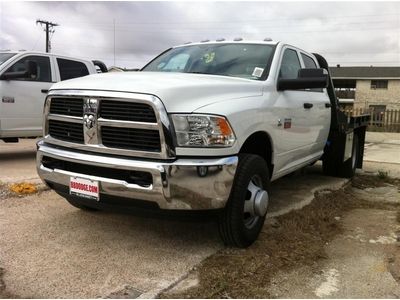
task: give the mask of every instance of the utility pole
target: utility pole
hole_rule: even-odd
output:
[[[114,66],[116,66],[115,57],[115,19],[113,19],[113,24],[114,38]]]
[[[50,42],[50,33],[54,33],[55,29],[54,31],[53,27],[58,26],[59,26],[58,24],[47,21],[42,20],[38,19],[36,22],[36,24],[38,24],[45,25],[46,39],[46,51],[47,53],[50,52],[51,47]]]

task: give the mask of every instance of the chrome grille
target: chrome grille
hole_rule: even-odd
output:
[[[78,143],[84,143],[83,129],[82,124],[77,123],[73,123],[55,120],[49,120],[49,135],[53,137],[64,141],[68,141]]]
[[[161,151],[161,148],[159,131],[155,130],[148,130],[132,128],[119,128],[115,127],[103,126],[101,129],[101,135],[103,144],[107,147],[113,147],[117,148],[138,150],[147,151],[157,152]]]
[[[118,101],[102,100],[100,104],[99,117],[112,120],[118,120],[131,121],[142,122],[157,123],[156,116],[153,109],[150,105],[141,103],[134,103],[123,101]]]
[[[83,113],[83,99],[65,98],[53,98],[51,102],[50,111],[51,114],[56,114],[73,116],[82,117]]]
[[[174,153],[171,141],[169,120],[161,101],[153,96],[118,92],[86,91],[51,91],[46,101],[44,131],[45,141],[49,143],[76,149],[112,154],[152,158],[174,158]]]

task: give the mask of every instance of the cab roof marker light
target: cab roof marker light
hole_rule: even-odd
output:
[[[240,37],[237,38],[234,38],[233,41],[241,41],[244,39]]]
[[[225,41],[225,38],[219,38],[215,40],[218,42]]]
[[[272,41],[272,38],[268,38],[268,37],[263,40],[265,41]]]
[[[209,42],[211,40],[208,39],[203,40],[199,41],[202,43]]]
[[[185,42],[184,45],[191,44],[193,42],[189,41],[187,42]]]

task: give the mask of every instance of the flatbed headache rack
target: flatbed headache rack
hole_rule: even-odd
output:
[[[338,98],[336,96],[332,79],[330,75],[328,64],[324,57],[318,54],[314,53],[319,63],[320,67],[328,70],[329,82],[327,90],[330,99],[331,109],[331,125],[327,143],[324,150],[324,154],[322,158],[324,165],[324,172],[329,175],[336,176],[344,176],[342,170],[343,165],[350,159],[349,155],[352,151],[353,141],[355,137],[357,140],[357,158],[355,164],[356,168],[362,168],[363,163],[364,149],[366,129],[370,120],[370,114],[365,114],[357,116],[347,116],[344,112],[340,110]]]

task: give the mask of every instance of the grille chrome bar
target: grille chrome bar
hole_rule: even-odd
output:
[[[54,90],[49,92],[45,105],[44,132],[45,142],[82,151],[90,151],[103,153],[136,157],[166,159],[175,158],[175,152],[172,135],[172,127],[162,102],[156,96],[131,93],[100,91],[74,90]],[[81,123],[84,131],[85,143],[78,143],[60,139],[49,134],[49,120],[54,120],[75,123]],[[136,121],[129,119],[131,115],[121,115],[130,120],[119,120],[117,114],[112,116],[113,119],[104,118],[100,116],[102,101],[106,101],[108,108],[115,100],[120,110],[123,106],[124,101],[135,114],[135,119],[140,120],[137,108],[144,107],[150,107],[155,117],[155,121],[150,118],[151,114],[149,108],[145,111],[143,121]],[[84,104],[82,117],[54,114],[50,112],[52,98],[61,98],[65,101],[72,100],[80,100]],[[93,138],[89,142],[86,134],[87,130],[85,127],[91,114],[94,119],[94,123],[90,123],[95,127]],[[103,145],[102,134],[102,128],[110,128],[114,130],[117,140],[115,140],[115,136],[108,134]],[[87,107],[88,101],[98,106],[99,109],[87,111]],[[143,139],[147,135],[149,140]],[[143,140],[143,145],[139,144]],[[139,140],[135,141],[136,136]],[[138,132],[142,132],[138,136]],[[131,133],[135,133],[132,137]],[[105,146],[107,143],[109,147]]]
[[[71,116],[56,114],[51,114],[47,116],[48,120],[52,120],[68,122],[75,123],[79,123],[83,124],[83,120],[82,117]]]
[[[100,126],[108,126],[124,128],[148,129],[151,130],[158,130],[159,127],[157,123],[134,122],[132,121],[112,120],[102,118],[98,118],[98,122]]]

